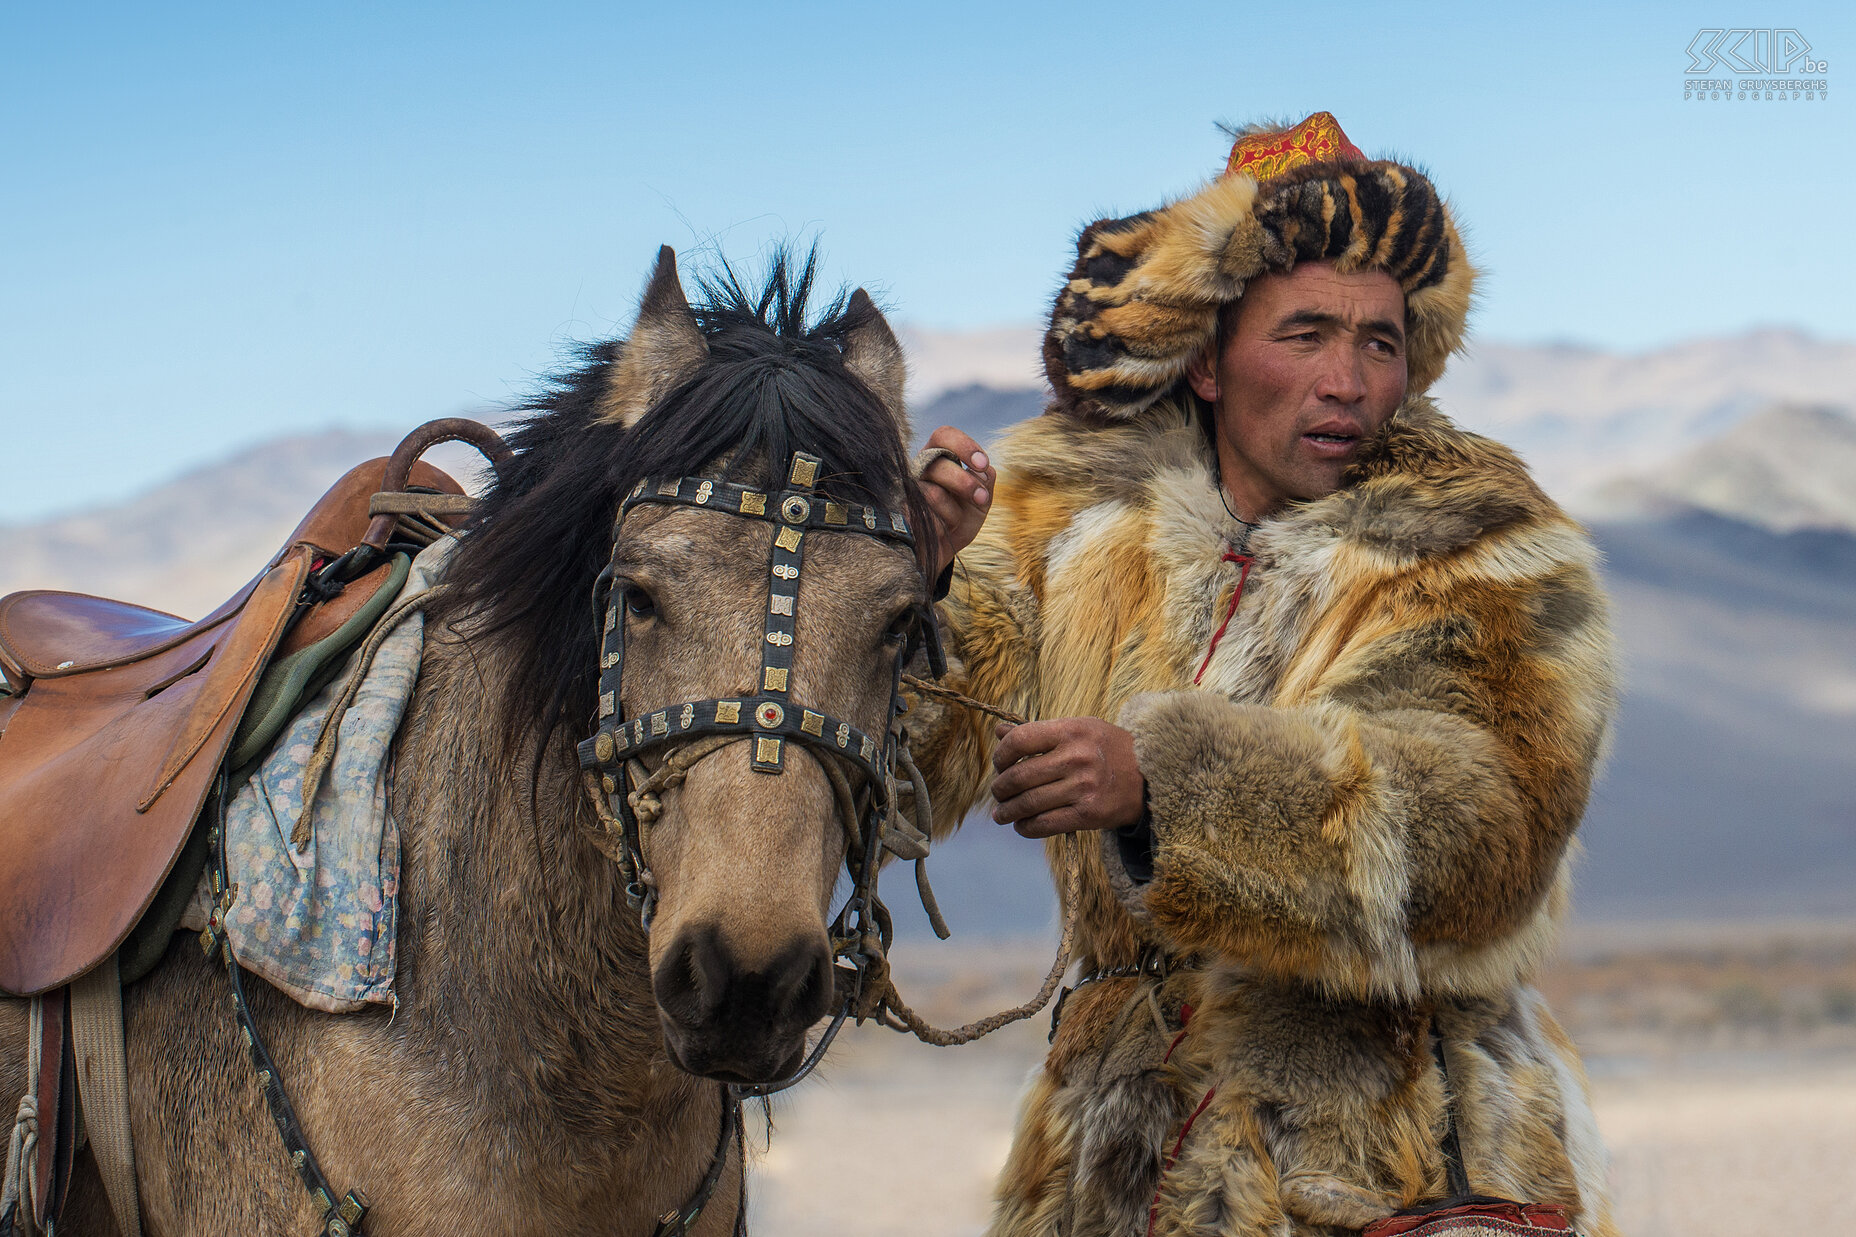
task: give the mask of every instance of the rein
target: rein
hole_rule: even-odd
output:
[[[751,769],[770,776],[784,773],[788,746],[796,744],[812,753],[831,783],[846,844],[845,865],[854,885],[829,930],[840,1002],[825,1031],[791,1077],[760,1085],[724,1084],[722,1126],[710,1166],[690,1200],[660,1217],[654,1237],[685,1234],[701,1214],[720,1179],[731,1135],[740,1142],[742,1100],[767,1097],[798,1084],[817,1066],[847,1019],[873,1020],[941,1047],[966,1043],[1037,1012],[1047,1004],[1068,965],[1074,932],[1075,839],[1066,839],[1061,896],[1065,910],[1060,951],[1038,995],[1024,1004],[947,1032],[929,1024],[904,1004],[891,978],[887,955],[893,939],[891,916],[876,892],[880,851],[916,862],[917,892],[938,936],[949,936],[925,873],[931,811],[926,781],[909,752],[903,687],[1019,724],[1025,719],[903,671],[916,650],[924,650],[936,678],[946,671],[931,608],[921,605],[894,664],[885,730],[880,740],[826,711],[792,699],[790,683],[804,545],[809,535],[850,532],[914,549],[914,538],[903,512],[840,502],[816,493],[821,459],[799,451],[791,457],[784,490],[769,492],[714,478],[691,476],[641,481],[621,505],[614,525],[614,556],[625,515],[642,504],[693,507],[776,525],[768,569],[768,599],[757,692],[736,698],[686,701],[628,719],[622,705],[626,605],[610,594],[615,565],[610,561],[594,587],[594,606],[602,624],[597,731],[577,746],[584,782],[600,825],[591,840],[622,869],[627,900],[649,935],[658,894],[646,853],[647,830],[662,814],[662,793],[680,786],[696,763],[737,742],[751,742]],[[846,767],[864,775],[861,789],[851,786]],[[667,750],[654,772],[643,757]],[[904,783],[909,790],[909,812],[902,809]]]

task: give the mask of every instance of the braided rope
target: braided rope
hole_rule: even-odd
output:
[[[628,802],[641,828],[655,823],[662,815],[661,796],[663,792],[680,787],[686,779],[691,768],[710,754],[733,743],[746,741],[747,735],[723,734],[696,739],[674,749],[656,771],[646,773],[640,760],[629,761],[636,788],[627,793]]]
[[[624,827],[609,806],[598,773],[592,770],[584,770],[582,774],[582,782],[601,826],[598,831],[583,826],[582,830],[602,854],[619,865],[625,874],[628,883],[633,879],[632,866],[624,844]]]
[[[1058,951],[1041,987],[1031,999],[1018,1006],[988,1016],[951,1030],[937,1028],[918,1015],[904,1002],[886,968],[881,978],[882,989],[878,1015],[888,1025],[913,1034],[924,1043],[941,1047],[958,1046],[975,1041],[1005,1026],[1037,1014],[1049,1003],[1070,963],[1073,949],[1077,901],[1077,876],[1076,835],[1068,834],[1059,843],[1060,896],[1064,911]]]
[[[901,677],[905,684],[923,695],[959,705],[999,719],[1013,725],[1024,725],[1028,719],[1021,715],[974,698],[958,691],[905,672]]]
[[[34,1170],[38,1155],[39,1127],[35,1077],[20,1101],[10,1139],[4,1178],[4,1194],[0,1196],[0,1218],[24,1237],[37,1237],[39,1230],[35,1222],[38,1212],[36,1193],[37,1174]],[[34,1036],[33,1054],[37,1054],[38,1037]]]
[[[880,940],[865,940],[864,950],[874,966],[858,1011],[860,1019],[870,1017],[933,1046],[948,1047],[971,1043],[1005,1026],[1037,1014],[1051,1001],[1072,958],[1077,913],[1079,860],[1075,834],[1062,836],[1057,851],[1060,902],[1063,912],[1058,951],[1039,990],[1029,1001],[950,1030],[936,1027],[914,1011],[901,997]],[[897,757],[914,788],[911,809],[915,819],[915,834],[924,838],[931,835],[932,815],[925,778],[914,761],[904,731],[897,746]],[[906,673],[902,679],[917,690],[1020,725],[1024,718]],[[949,934],[928,881],[923,861],[916,859],[917,892],[938,936],[945,940]],[[895,794],[891,794],[892,817],[900,817]]]

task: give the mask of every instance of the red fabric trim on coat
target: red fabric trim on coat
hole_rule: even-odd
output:
[[[1163,1064],[1169,1063],[1172,1053],[1182,1041],[1187,1033],[1188,1027],[1193,1011],[1193,1006],[1189,1004],[1181,1004],[1181,1029],[1171,1041],[1163,1057]]]
[[[1163,1064],[1168,1063],[1173,1052],[1184,1038],[1187,1033],[1183,1027],[1173,1039],[1170,1043],[1163,1058]]]
[[[1212,638],[1210,647],[1194,678],[1195,686],[1199,684],[1210,662],[1234,615],[1240,601],[1254,560],[1252,556],[1240,555],[1228,549],[1222,556],[1221,562],[1234,562],[1240,564],[1240,577],[1223,620]]]
[[[1175,1164],[1183,1149],[1183,1145],[1193,1125],[1215,1096],[1217,1087],[1209,1089],[1183,1125],[1174,1147],[1164,1164],[1152,1203],[1146,1232],[1148,1237],[1152,1237],[1157,1221],[1157,1210],[1161,1197],[1165,1175]]]

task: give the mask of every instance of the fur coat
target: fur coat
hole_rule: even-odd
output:
[[[1579,823],[1615,708],[1613,656],[1593,545],[1503,446],[1456,428],[1422,396],[1410,396],[1332,495],[1288,507],[1248,536],[1219,501],[1215,458],[1190,402],[1177,391],[1110,419],[1051,414],[1020,424],[996,447],[997,499],[980,539],[961,553],[942,612],[954,684],[1033,717],[1100,716],[1131,730],[1150,796],[1152,873],[1131,872],[1115,832],[1080,834],[1080,947],[1084,969],[1131,966],[1155,948],[1180,963],[1165,978],[1119,977],[1086,984],[1069,997],[1046,1064],[1031,1085],[998,1190],[992,1232],[1000,1237],[1321,1234],[1352,1231],[1399,1208],[1445,1197],[1445,1094],[1430,1035],[1440,1025],[1469,1181],[1478,1192],[1567,1206],[1582,1233],[1611,1234],[1605,1165],[1577,1052],[1528,981],[1553,950]],[[917,742],[943,834],[987,793],[993,737],[989,719],[920,706]]]

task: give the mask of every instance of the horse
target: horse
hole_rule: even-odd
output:
[[[248,1006],[327,1178],[365,1194],[369,1234],[645,1233],[711,1187],[689,1233],[713,1237],[741,1226],[743,1146],[727,1133],[730,1088],[790,1078],[836,993],[829,920],[835,880],[855,842],[831,754],[789,742],[782,777],[761,776],[746,736],[724,736],[660,792],[635,865],[614,861],[610,815],[589,791],[576,746],[599,725],[687,701],[750,697],[761,689],[770,550],[780,527],[691,504],[621,506],[642,483],[694,475],[777,495],[792,459],[814,459],[821,507],[889,512],[913,526],[915,541],[809,531],[790,667],[792,696],[876,737],[892,722],[899,665],[926,614],[929,519],[909,462],[901,348],[863,291],[815,307],[815,257],[776,256],[764,284],[749,286],[724,265],[691,305],[666,246],[627,338],[598,345],[521,407],[510,459],[481,498],[428,613],[422,669],[394,745],[388,796],[402,844],[395,1008],[340,1016],[310,1011],[262,982],[248,984]],[[176,934],[158,969],[122,994],[142,1226],[152,1235],[313,1232],[327,1219],[291,1171],[229,1006],[226,974],[185,934]],[[81,1153],[60,1235],[116,1231],[89,1151]],[[0,1000],[0,1094],[22,1091],[25,1002]],[[621,699],[601,701],[604,636],[593,606],[624,611]],[[646,879],[649,928],[634,909]]]

